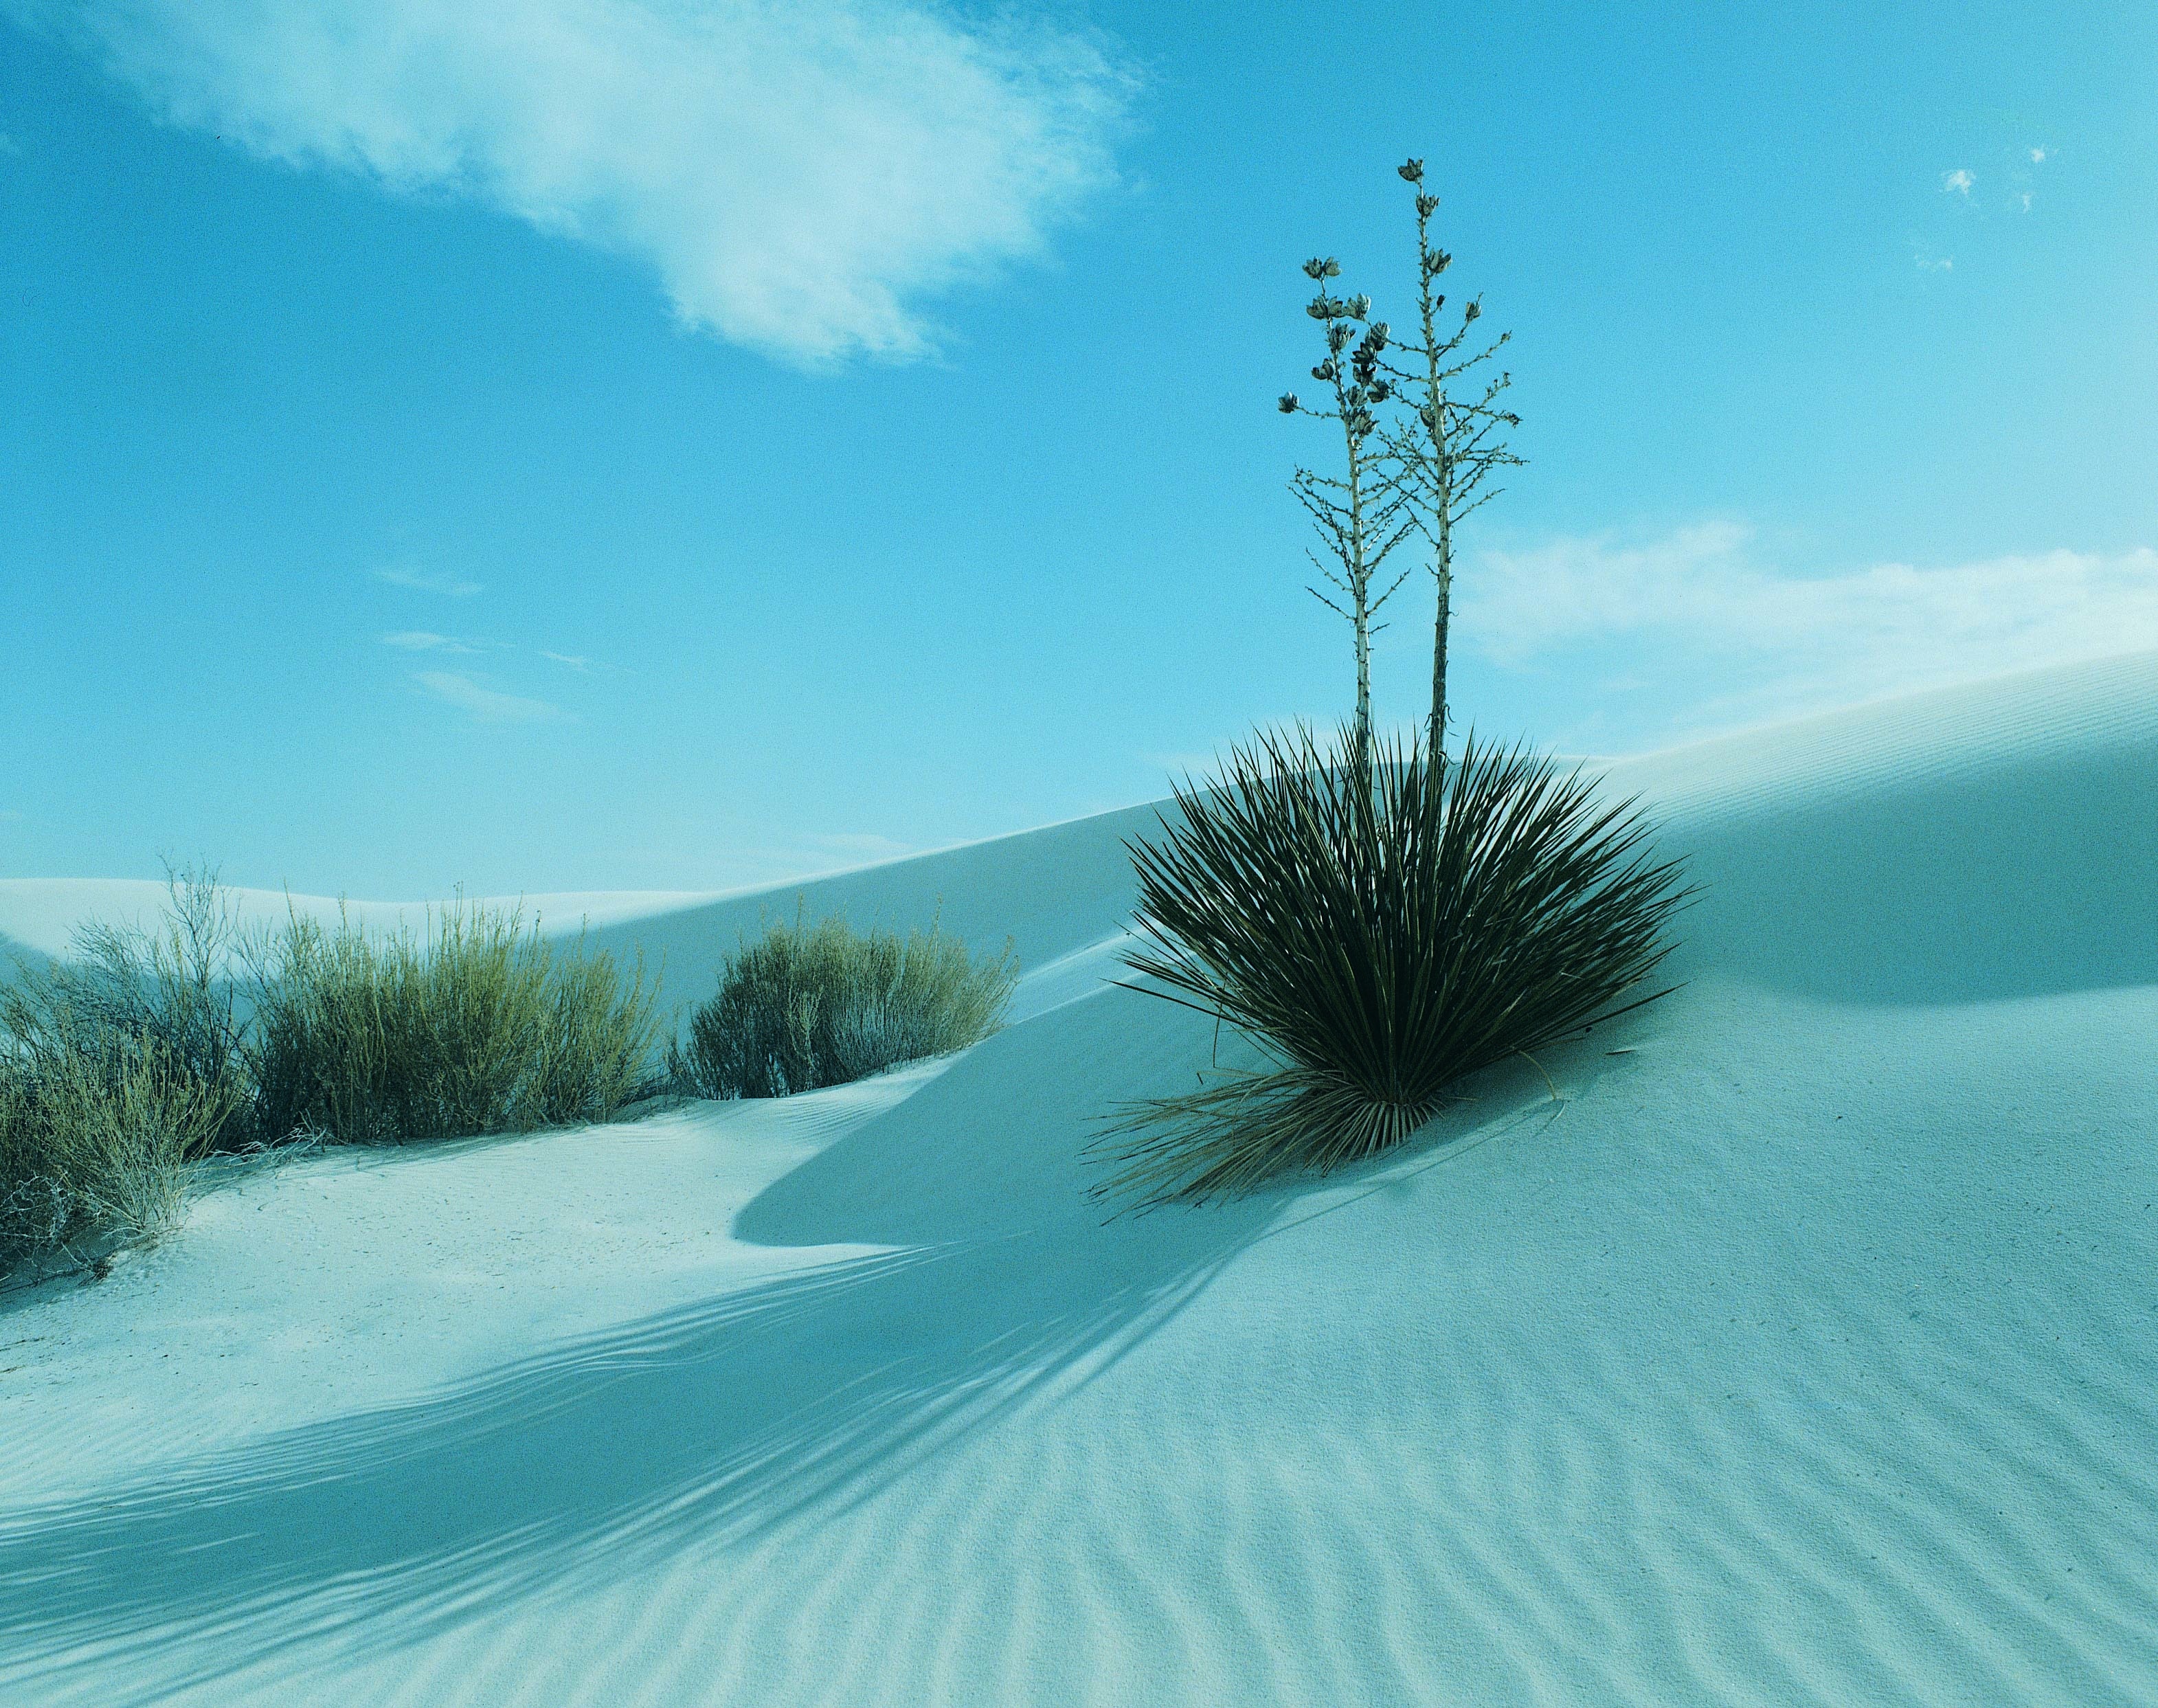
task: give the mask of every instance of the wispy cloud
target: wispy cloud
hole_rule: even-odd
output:
[[[1097,37],[1074,28],[931,0],[314,0],[299,6],[230,0],[0,0],[0,10],[79,40],[163,116],[287,163],[354,172],[396,191],[452,194],[501,209],[543,230],[633,255],[653,270],[685,324],[797,360],[921,353],[934,343],[919,299],[1045,247],[1047,230],[1082,197],[1114,178],[1110,145],[1130,93],[1128,79]]]
[[[412,680],[428,694],[470,714],[477,721],[493,724],[556,721],[567,716],[561,710],[545,701],[501,692],[486,686],[465,673],[449,672],[431,671],[415,673]]]
[[[1886,562],[1821,577],[1781,573],[1758,548],[1752,529],[1735,522],[1704,523],[1634,544],[1607,537],[1568,538],[1530,551],[1486,553],[1465,580],[1459,633],[1501,666],[1531,667],[1572,650],[1618,639],[1664,651],[1705,680],[1720,673],[1732,685],[1721,703],[1730,710],[1765,715],[2158,644],[2158,552],[2148,548],[2109,555],[2060,550],[1929,568]]]
[[[591,668],[591,660],[585,656],[566,654],[543,649],[539,656],[580,673],[589,673]]]
[[[1944,193],[1960,194],[1967,200],[1976,182],[1975,175],[1970,170],[1960,168],[1942,173],[1941,181]]]
[[[378,568],[373,571],[374,578],[392,586],[457,598],[472,597],[483,591],[482,584],[454,575],[427,572],[406,565],[394,565]]]
[[[1914,246],[1913,253],[1915,264],[1921,271],[1952,271],[1955,264],[1952,256],[1938,254],[1921,245]]]
[[[2028,150],[2028,158],[2032,164],[2042,163],[2047,157],[2049,151],[2043,147],[2036,147]]]
[[[382,644],[403,650],[416,652],[431,651],[460,654],[477,653],[481,648],[456,638],[430,632],[418,631],[403,631],[383,634],[380,637]]]

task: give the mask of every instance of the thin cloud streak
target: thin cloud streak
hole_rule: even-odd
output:
[[[504,693],[487,687],[466,674],[451,672],[430,671],[415,673],[412,680],[427,694],[469,714],[477,721],[488,724],[523,724],[564,720],[568,715],[548,702]]]
[[[416,652],[436,651],[461,654],[477,653],[479,648],[465,642],[435,632],[421,631],[403,631],[383,634],[379,638],[382,644],[402,650]]]
[[[287,165],[354,173],[397,193],[455,196],[503,210],[545,232],[632,256],[655,272],[684,325],[798,362],[926,354],[937,342],[920,299],[1045,252],[1050,230],[1115,177],[1111,149],[1133,82],[1093,34],[1003,13],[967,17],[932,0],[343,0],[271,7],[250,0],[0,0],[0,13],[79,43],[162,117]]]
[[[372,572],[374,579],[391,586],[460,599],[476,596],[483,591],[482,583],[452,575],[430,573],[404,565],[379,567]]]

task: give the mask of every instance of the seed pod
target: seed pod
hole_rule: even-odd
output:
[[[1286,415],[1295,413],[1299,406],[1298,396],[1293,393],[1285,393],[1278,400],[1278,406],[1280,412]]]
[[[1368,296],[1360,293],[1349,300],[1347,306],[1350,317],[1362,321],[1369,313],[1371,301]]]
[[[1439,204],[1439,198],[1427,193],[1418,194],[1416,199],[1417,212],[1421,218],[1428,219],[1431,214],[1435,211]]]
[[[1314,258],[1303,264],[1303,270],[1305,275],[1315,281],[1328,276],[1329,261],[1324,258]]]
[[[1411,158],[1397,168],[1399,175],[1405,180],[1412,183],[1419,183],[1423,177],[1424,164],[1421,158]]]

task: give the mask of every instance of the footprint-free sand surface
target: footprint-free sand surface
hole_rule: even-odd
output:
[[[1151,814],[1116,813],[802,885],[812,910],[944,924],[984,943],[1011,934],[1030,972],[1007,1030],[958,1059],[784,1102],[692,1105],[626,1126],[420,1148],[318,1154],[209,1191],[180,1235],[92,1285],[54,1284],[0,1299],[0,1700],[10,1704],[2145,1704],[2158,1698],[2158,658],[2140,656],[1878,704],[1618,764],[1614,786],[1646,796],[1711,889],[1684,921],[1680,993],[1543,1059],[1485,1075],[1452,1113],[1382,1164],[1224,1206],[1105,1220],[1079,1152],[1104,1109],[1190,1081],[1212,1042],[1203,1021],[1106,983],[1133,890],[1120,843]],[[792,912],[793,885],[764,896],[546,898],[548,919],[665,957],[669,993],[694,998],[761,906]],[[85,912],[142,906],[141,887],[0,881],[0,936],[49,950]]]

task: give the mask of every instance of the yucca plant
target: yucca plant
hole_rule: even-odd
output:
[[[1669,993],[1633,994],[1670,952],[1661,928],[1687,896],[1675,863],[1655,859],[1634,803],[1603,802],[1593,779],[1523,751],[1467,745],[1458,760],[1434,759],[1423,743],[1381,740],[1366,772],[1351,728],[1331,754],[1305,729],[1231,749],[1221,784],[1178,788],[1159,842],[1129,844],[1141,885],[1132,968],[1159,983],[1144,988],[1212,1016],[1255,1042],[1268,1066],[1221,1071],[1194,1092],[1129,1105],[1096,1147],[1122,1165],[1097,1190],[1146,1204],[1241,1192],[1288,1169],[1329,1169],[1393,1146],[1433,1117],[1463,1077]]]
[[[1411,404],[1413,420],[1386,430],[1387,479],[1429,546],[1436,596],[1432,691],[1427,740],[1434,749],[1443,747],[1448,730],[1448,658],[1457,528],[1502,490],[1488,483],[1497,472],[1524,465],[1506,442],[1505,430],[1520,426],[1520,417],[1499,402],[1511,384],[1510,372],[1486,368],[1512,338],[1507,332],[1481,343],[1475,334],[1483,313],[1481,297],[1469,299],[1448,329],[1440,319],[1448,298],[1435,288],[1453,257],[1433,242],[1430,223],[1440,199],[1425,188],[1424,161],[1412,157],[1397,170],[1414,191],[1417,255],[1417,332],[1396,345],[1392,361],[1377,364],[1380,373]]]
[[[1309,259],[1302,270],[1318,288],[1305,312],[1322,326],[1325,353],[1311,375],[1330,389],[1330,406],[1310,407],[1292,391],[1278,399],[1279,411],[1334,422],[1341,431],[1344,457],[1338,476],[1298,467],[1290,484],[1321,540],[1323,551],[1307,554],[1332,594],[1314,585],[1307,590],[1351,625],[1355,668],[1355,708],[1352,751],[1355,763],[1369,766],[1371,744],[1371,655],[1377,616],[1406,575],[1380,585],[1384,561],[1416,524],[1402,514],[1410,503],[1397,475],[1389,474],[1381,449],[1389,437],[1380,412],[1395,393],[1391,368],[1381,372],[1390,332],[1386,322],[1371,320],[1368,296],[1335,297],[1327,285],[1341,273],[1339,262],[1331,256]]]

